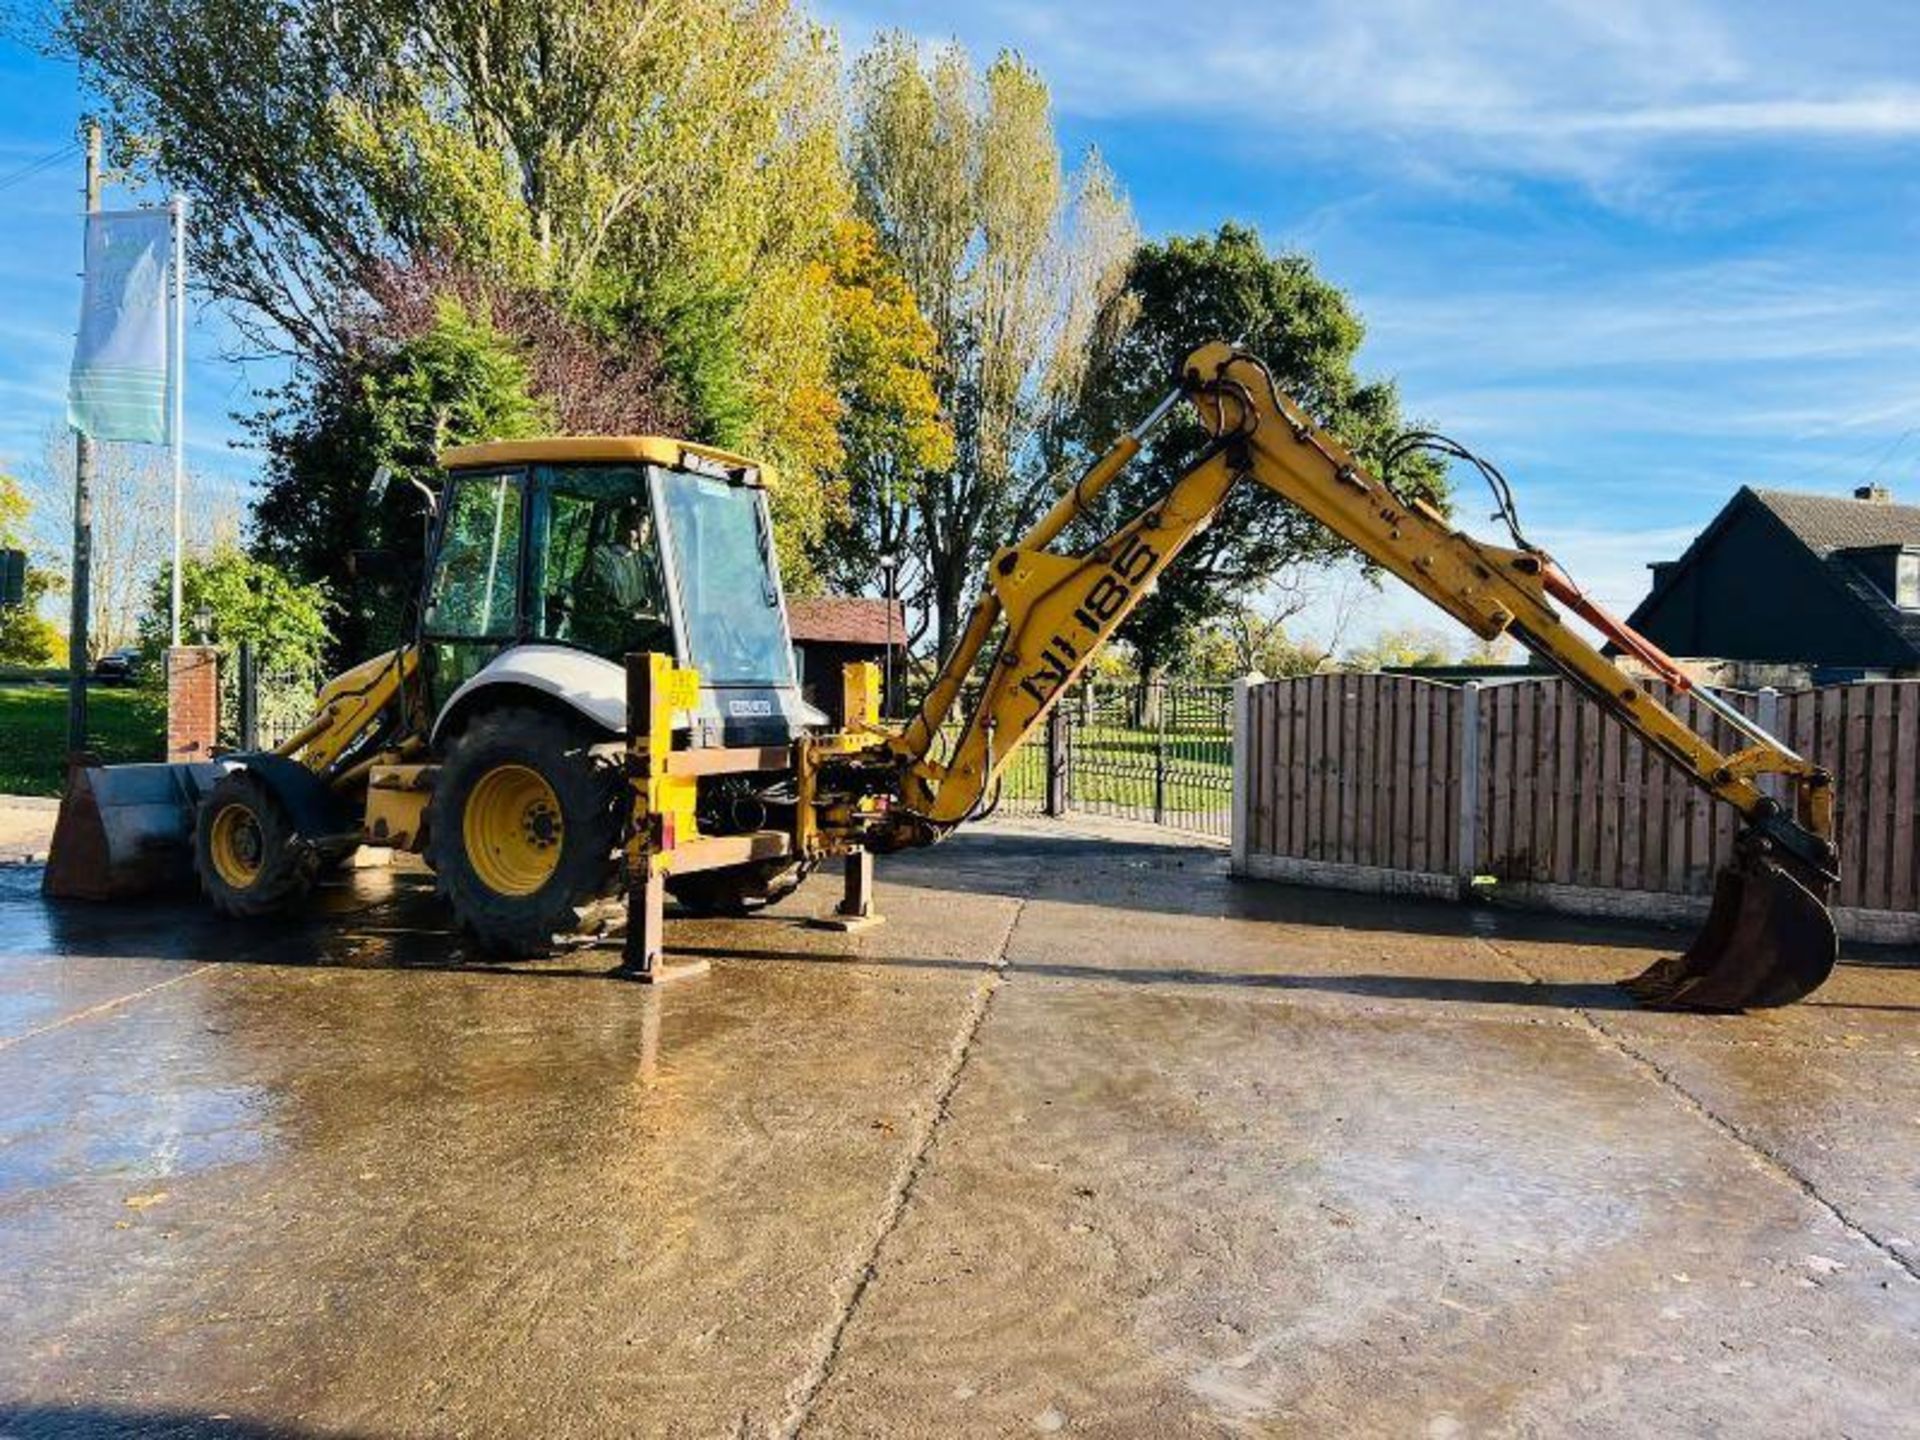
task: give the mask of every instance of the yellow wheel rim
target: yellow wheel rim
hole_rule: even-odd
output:
[[[485,773],[474,787],[462,813],[462,836],[467,857],[480,880],[499,895],[528,896],[543,888],[559,864],[563,835],[561,808],[554,790],[537,771],[522,765],[508,763]]]
[[[238,803],[230,803],[221,808],[213,818],[209,840],[209,852],[215,870],[222,881],[232,889],[243,890],[250,888],[258,878],[263,865],[265,841],[257,818],[248,806]]]

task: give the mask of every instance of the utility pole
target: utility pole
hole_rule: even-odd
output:
[[[87,696],[89,634],[92,502],[91,492],[95,466],[95,444],[91,437],[76,429],[75,480],[69,643],[68,751],[71,764],[87,749],[89,731]],[[100,209],[102,132],[97,121],[88,121],[85,156],[85,208],[89,216]]]

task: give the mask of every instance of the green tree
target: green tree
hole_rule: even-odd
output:
[[[315,367],[266,422],[267,481],[256,507],[256,551],[265,563],[301,583],[331,582],[347,597],[335,627],[331,661],[342,663],[391,646],[404,634],[404,617],[388,595],[346,585],[345,559],[355,548],[390,548],[415,561],[423,554],[425,516],[409,477],[433,486],[440,478],[437,453],[449,444],[532,435],[547,428],[549,410],[531,395],[529,365],[510,337],[454,299],[439,299],[421,329],[394,343],[365,343],[337,362]],[[398,482],[375,496],[368,483],[381,465],[389,466]]]
[[[843,152],[838,55],[830,36],[785,0],[278,0],[61,0],[58,40],[106,97],[112,151],[137,177],[184,189],[196,199],[193,270],[263,344],[309,362],[351,359],[357,310],[384,271],[435,255],[478,270],[494,283],[547,293],[565,310],[587,316],[617,348],[640,330],[664,341],[664,361],[689,405],[692,437],[752,451],[773,464],[784,556],[797,568],[826,523],[826,481],[840,462],[831,279],[819,266],[851,201]]]
[[[1503,633],[1492,640],[1482,640],[1475,636],[1461,652],[1459,659],[1461,664],[1479,666],[1507,666],[1521,663],[1523,658],[1518,645],[1511,636]]]
[[[1083,465],[1139,420],[1166,391],[1176,367],[1195,345],[1213,338],[1235,339],[1269,366],[1278,385],[1367,462],[1376,466],[1388,442],[1403,428],[1397,393],[1392,382],[1360,379],[1354,367],[1364,328],[1343,293],[1318,275],[1308,257],[1269,253],[1253,230],[1229,223],[1214,233],[1141,245],[1095,327],[1097,345],[1071,427],[1072,450]],[[1192,543],[1119,633],[1135,646],[1144,676],[1173,666],[1200,626],[1233,613],[1244,596],[1288,566],[1313,565],[1351,552],[1318,522],[1259,487],[1247,484],[1231,494],[1214,524]],[[1143,509],[1204,450],[1206,436],[1194,416],[1178,410],[1102,500],[1099,529]],[[1445,503],[1444,474],[1436,463],[1417,456],[1386,478],[1401,494]]]
[[[38,613],[43,598],[58,588],[58,577],[31,562],[26,572],[24,603],[18,606],[0,605],[0,664],[35,666],[57,665],[62,660],[63,637],[58,629]],[[32,505],[26,490],[14,477],[0,472],[0,549],[25,549]]]
[[[1228,681],[1256,672],[1272,679],[1314,674],[1330,659],[1324,650],[1312,644],[1297,642],[1286,633],[1285,616],[1271,615],[1251,605],[1238,605],[1202,624],[1183,651],[1180,671],[1185,676],[1212,681]]]
[[[923,568],[916,588],[933,614],[939,652],[952,648],[987,555],[1048,495],[1049,437],[1078,401],[1088,334],[1105,297],[1116,285],[1136,238],[1129,206],[1097,154],[1068,176],[1052,124],[1047,86],[1036,71],[1016,55],[1003,52],[981,77],[958,44],[942,48],[926,65],[912,36],[885,34],[857,63],[854,74],[853,166],[861,207],[905,276],[939,343],[937,394],[956,438],[953,462],[924,476],[917,488],[912,549]]]
[[[28,521],[32,510],[32,503],[24,487],[11,475],[0,473],[0,548],[22,548],[26,543]]]
[[[1342,662],[1347,668],[1360,671],[1376,671],[1387,668],[1429,668],[1454,664],[1453,647],[1445,634],[1429,627],[1409,627],[1383,631],[1371,643],[1349,650]]]
[[[852,594],[878,586],[882,557],[902,557],[926,477],[952,464],[954,438],[940,411],[934,380],[938,364],[937,340],[898,267],[880,248],[870,225],[850,219],[841,226],[831,263],[836,312],[834,379],[843,403],[839,423],[843,465],[821,549],[820,572],[833,587]]]
[[[235,544],[224,543],[186,559],[182,569],[183,612],[188,640],[198,640],[198,616],[207,616],[206,641],[219,649],[223,715],[232,741],[231,722],[237,711],[238,645],[250,641],[259,671],[280,681],[295,710],[303,714],[326,672],[324,662],[334,608],[323,585],[297,581],[276,565],[251,556]],[[169,560],[154,579],[140,624],[141,647],[148,660],[146,672],[155,682],[165,673],[161,660],[170,638],[172,564]]]

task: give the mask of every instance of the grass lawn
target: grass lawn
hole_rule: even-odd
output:
[[[62,686],[25,684],[0,687],[0,794],[58,795],[65,774],[67,692]],[[106,763],[162,759],[164,751],[164,697],[135,688],[92,687],[89,691],[89,719],[91,747]]]
[[[1072,801],[1081,805],[1110,807],[1152,813],[1158,752],[1164,742],[1166,772],[1165,801],[1168,814],[1204,814],[1226,809],[1230,801],[1232,761],[1230,735],[1216,731],[1170,730],[1164,738],[1152,731],[1105,725],[1076,726],[1073,733]],[[1002,795],[1008,801],[1037,801],[1045,796],[1046,742],[1044,729],[1034,732],[1002,775]]]

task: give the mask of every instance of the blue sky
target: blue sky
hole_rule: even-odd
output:
[[[1646,561],[1673,555],[1741,483],[1842,491],[1869,477],[1920,500],[1920,7],[1884,3],[1767,5],[1726,0],[1347,0],[1223,8],[1126,0],[977,0],[964,6],[837,0],[818,9],[856,47],[877,27],[901,26],[931,41],[957,36],[984,60],[1002,45],[1020,49],[1053,83],[1061,134],[1071,149],[1097,143],[1119,173],[1149,234],[1201,230],[1229,218],[1254,223],[1273,245],[1303,248],[1353,299],[1369,325],[1364,367],[1399,379],[1408,411],[1495,457],[1515,480],[1528,528],[1610,604],[1627,609],[1644,590]],[[58,418],[77,295],[77,161],[0,191],[7,242],[0,254],[0,464],[23,464]],[[80,103],[71,71],[11,49],[0,58],[0,177],[69,141]],[[196,463],[244,480],[253,458],[230,450],[232,412],[273,373],[220,360],[230,341],[215,315],[195,325],[190,403]],[[1369,611],[1372,624],[1428,623],[1420,603],[1390,595]],[[1464,491],[1460,514],[1476,524],[1487,507]]]
[[[39,466],[50,432],[64,425],[66,381],[78,313],[82,240],[82,161],[76,145],[82,102],[74,67],[40,58],[10,40],[0,42],[0,408],[0,469],[22,474]],[[257,471],[257,456],[234,447],[244,438],[231,416],[254,407],[255,386],[275,383],[278,367],[232,361],[239,348],[218,310],[190,301],[187,435],[189,465],[231,510],[231,496]],[[165,197],[109,186],[103,201],[109,209],[163,201]],[[6,183],[33,163],[73,145],[74,154],[34,174]]]

